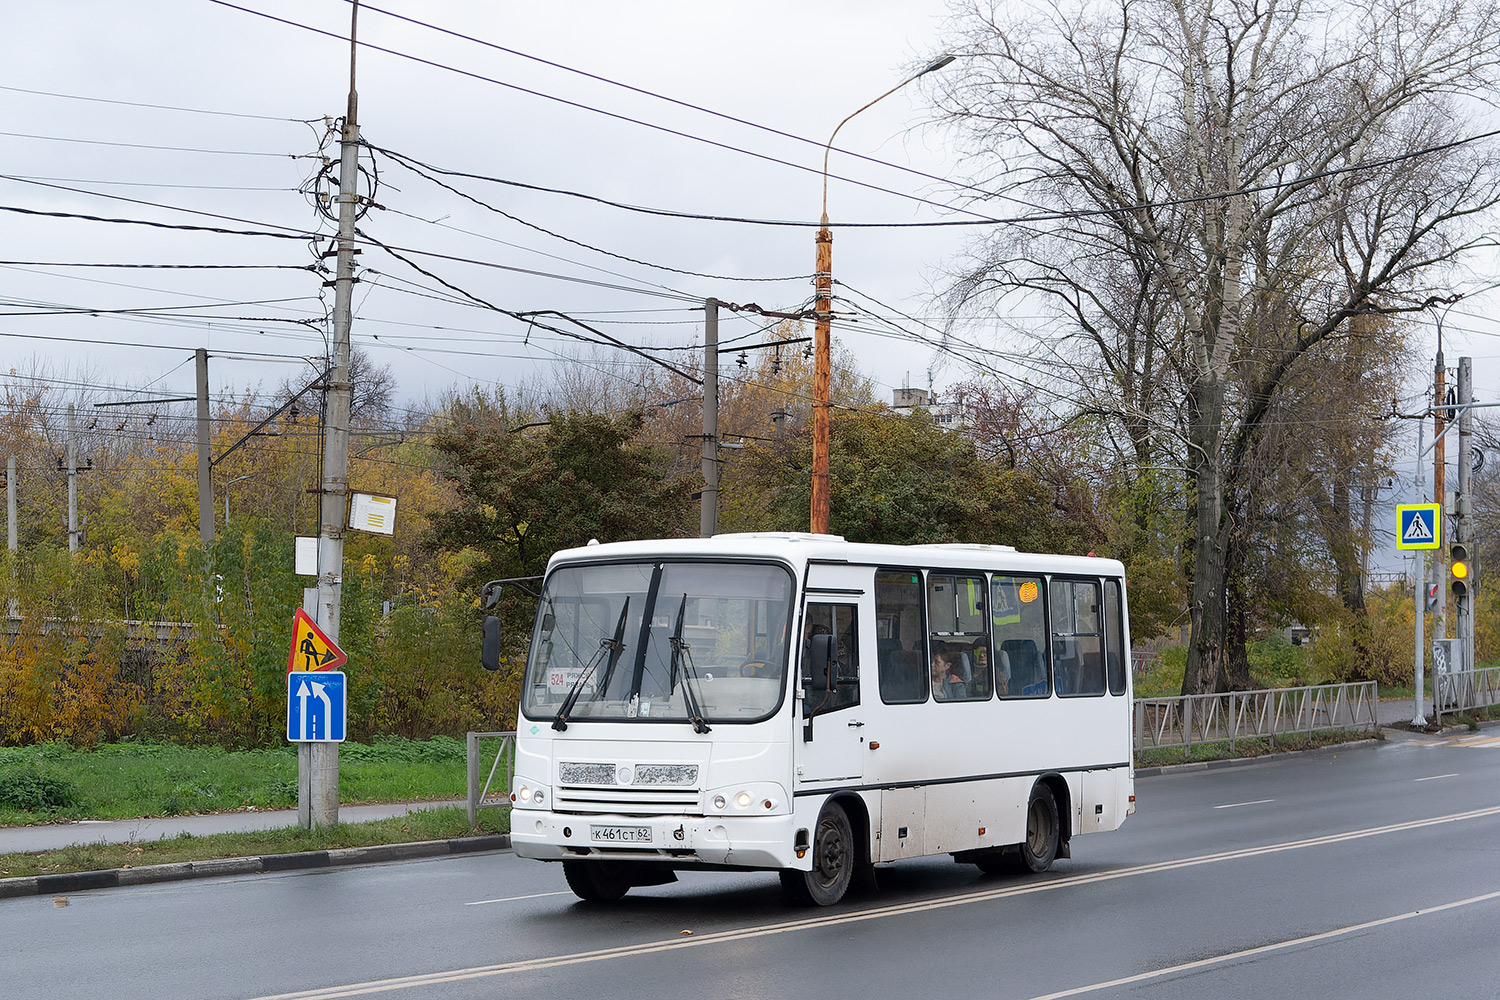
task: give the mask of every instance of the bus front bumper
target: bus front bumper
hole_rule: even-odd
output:
[[[798,860],[794,848],[794,817],[790,815],[756,816],[701,816],[673,815],[646,817],[602,814],[560,814],[547,811],[514,809],[511,815],[511,837],[514,853],[520,857],[551,861],[587,858],[662,863],[685,868],[707,865],[776,869],[809,867],[810,861]]]

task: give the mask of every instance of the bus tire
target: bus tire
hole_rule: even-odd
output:
[[[1026,818],[1026,839],[1019,844],[1018,866],[1023,872],[1039,873],[1047,871],[1057,857],[1060,840],[1060,822],[1055,798],[1050,788],[1039,781],[1033,788],[1028,804]]]
[[[848,890],[858,861],[854,856],[854,838],[851,824],[843,807],[836,803],[829,803],[822,809],[812,841],[813,865],[812,871],[784,870],[779,873],[785,897],[789,903],[806,906],[828,906],[838,903]]]
[[[570,889],[582,900],[593,902],[611,902],[621,899],[628,891],[632,884],[615,865],[607,862],[563,861],[563,867],[565,878]]]

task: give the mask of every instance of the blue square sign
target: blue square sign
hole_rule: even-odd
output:
[[[1403,550],[1439,548],[1441,543],[1441,508],[1439,504],[1410,504],[1397,506],[1398,518],[1397,548]]]
[[[345,740],[347,717],[346,674],[336,671],[297,671],[287,674],[288,689],[287,739],[291,742],[341,742]]]

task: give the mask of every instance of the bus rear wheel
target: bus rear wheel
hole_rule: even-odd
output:
[[[611,902],[621,899],[633,885],[615,863],[606,862],[563,861],[563,867],[565,878],[570,889],[582,900],[594,902]]]
[[[853,830],[845,810],[836,803],[829,803],[821,813],[812,841],[813,867],[811,871],[785,870],[779,873],[785,897],[794,904],[808,906],[830,906],[840,901],[849,888],[856,865]]]
[[[1027,809],[1026,824],[1026,839],[1019,845],[1018,858],[1018,867],[1023,871],[1038,873],[1047,871],[1057,857],[1060,840],[1060,823],[1055,797],[1047,785],[1039,783],[1033,787]]]

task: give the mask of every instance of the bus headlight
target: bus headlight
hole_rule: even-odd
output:
[[[516,808],[543,808],[547,798],[547,792],[543,787],[537,786],[528,781],[517,781],[510,799]]]
[[[788,799],[783,788],[775,782],[749,782],[708,791],[703,801],[706,812],[721,815],[763,815],[785,812],[783,805]]]

